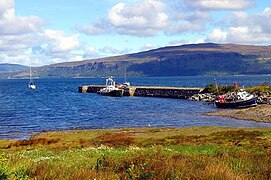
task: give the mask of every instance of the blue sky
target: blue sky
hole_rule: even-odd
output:
[[[79,0],[81,1],[67,0],[0,0],[0,63],[12,63],[35,66],[39,66],[62,62],[74,61],[104,57],[137,52],[161,47],[186,44],[191,43],[202,43],[206,42],[223,43],[249,44],[256,45],[270,45],[271,39],[271,0],[265,0],[150,0]]]

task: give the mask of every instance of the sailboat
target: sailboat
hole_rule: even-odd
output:
[[[28,87],[30,89],[36,89],[36,86],[33,81],[32,78],[31,65],[30,68],[30,73]]]

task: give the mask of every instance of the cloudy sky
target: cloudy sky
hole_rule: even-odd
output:
[[[71,0],[0,0],[0,63],[12,63],[35,66],[47,65],[55,63],[97,58],[137,52],[165,46],[169,46],[193,43],[201,43],[205,42],[267,45],[271,45],[271,0],[81,0],[77,1]]]

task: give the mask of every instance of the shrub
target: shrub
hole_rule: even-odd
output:
[[[217,93],[217,89],[215,84],[207,84],[202,92],[205,93]]]
[[[236,90],[238,90],[238,88],[236,88],[233,86],[226,86],[228,85],[221,86],[217,86],[214,84],[207,84],[202,92],[205,93],[220,94],[224,94],[228,92],[232,92]]]

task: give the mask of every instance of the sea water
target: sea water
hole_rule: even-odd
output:
[[[157,98],[149,97],[114,97],[102,96],[90,93],[78,93],[78,86],[92,84],[104,84],[106,79],[100,78],[71,78],[69,79],[33,79],[37,86],[37,90],[32,90],[27,88],[28,80],[24,79],[4,79],[0,80],[0,138],[7,138],[22,139],[27,138],[33,134],[43,131],[59,130],[78,129],[116,128],[129,127],[144,127],[148,126],[155,127],[177,127],[200,126],[221,126],[244,127],[270,127],[271,123],[261,123],[250,121],[235,120],[229,118],[208,116],[202,115],[206,112],[214,111],[218,110],[212,104],[178,99]],[[234,82],[238,82],[239,86],[243,86],[247,87],[271,81],[271,76],[227,76],[209,77],[199,76],[189,77],[140,77],[128,78],[132,85],[163,86],[188,87],[202,87],[215,81],[220,85],[233,85]],[[123,83],[123,78],[116,78],[116,82]]]

